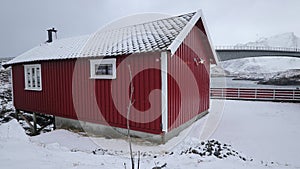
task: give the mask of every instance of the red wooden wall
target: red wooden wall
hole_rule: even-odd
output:
[[[85,121],[113,126],[117,127],[126,128],[126,119],[127,107],[129,103],[129,90],[130,86],[128,65],[130,65],[133,75],[134,97],[133,95],[134,104],[132,108],[130,128],[134,130],[143,131],[157,134],[161,133],[161,98],[156,89],[161,90],[160,56],[160,53],[150,53],[146,54],[140,54],[128,56],[121,56],[117,57],[117,78],[114,80],[94,79],[90,79],[90,67],[89,59],[76,59],[41,62],[42,78],[42,91],[34,91],[24,90],[24,70],[23,65],[13,65],[13,76],[14,104],[16,108],[25,111],[36,112]]]
[[[208,40],[204,31],[203,32],[203,27],[197,28],[199,27],[195,26],[185,39],[173,56],[168,58],[168,125],[169,131],[177,127],[191,119],[201,113],[209,109],[209,97],[210,75],[210,62],[209,58],[212,58],[213,55],[210,48],[208,44]],[[194,59],[195,58],[200,62],[200,58],[204,60],[204,64],[199,63],[198,66],[194,60]]]

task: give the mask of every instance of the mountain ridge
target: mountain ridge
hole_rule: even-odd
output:
[[[280,34],[279,34],[268,37],[262,37],[257,40],[253,42],[248,42],[244,44],[238,44],[234,46],[256,46],[271,47],[275,47],[294,48],[300,48],[300,38],[293,32],[288,32]]]

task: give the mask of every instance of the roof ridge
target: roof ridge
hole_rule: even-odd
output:
[[[104,33],[106,32],[110,32],[118,30],[120,30],[130,27],[143,25],[151,23],[160,21],[169,19],[176,18],[188,15],[193,15],[190,17],[192,17],[198,12],[190,12],[188,13],[179,15],[167,17],[159,19],[153,20],[154,21],[149,21],[137,24],[127,25],[122,27],[110,29],[105,30],[102,32],[101,29],[96,32],[96,33],[99,32]]]

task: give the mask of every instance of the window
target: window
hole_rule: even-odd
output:
[[[28,90],[34,90],[41,91],[42,89],[41,72],[41,65],[39,64],[33,64],[31,65],[24,65],[25,83],[25,89]]]
[[[93,60],[90,60],[90,73],[91,73],[90,77],[93,79],[116,79],[116,59],[97,59]]]

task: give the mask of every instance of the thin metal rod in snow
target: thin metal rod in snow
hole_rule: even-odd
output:
[[[127,109],[127,134],[129,143],[130,155],[131,159],[132,169],[134,169],[134,159],[132,149],[132,144],[130,134],[130,127],[129,122],[130,122],[129,120],[131,107],[134,103],[133,96],[134,89],[132,81],[132,74],[130,65],[128,65],[129,72],[130,78],[130,98],[129,103]]]
[[[137,169],[140,169],[140,151],[138,151],[138,160]]]

